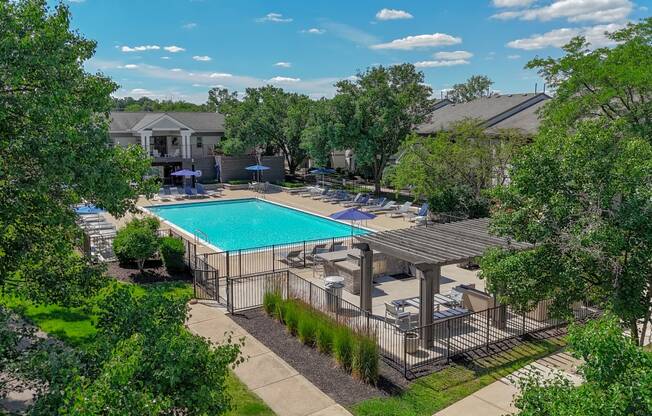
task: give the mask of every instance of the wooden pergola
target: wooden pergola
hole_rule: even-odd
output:
[[[495,236],[489,233],[489,219],[485,218],[438,224],[375,233],[356,237],[360,242],[358,246],[362,252],[362,273],[360,308],[371,311],[373,249],[390,256],[414,264],[420,284],[420,320],[422,328],[421,340],[427,345],[432,344],[432,333],[429,326],[433,321],[433,298],[435,293],[439,293],[441,270],[442,266],[470,261],[482,255],[490,248],[500,247],[520,250],[530,248],[531,244],[513,241],[507,238]]]

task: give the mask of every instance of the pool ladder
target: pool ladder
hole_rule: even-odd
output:
[[[199,243],[199,237],[200,237],[206,242],[210,244],[210,239],[206,233],[201,230],[197,228],[195,228],[194,231],[195,243]]]

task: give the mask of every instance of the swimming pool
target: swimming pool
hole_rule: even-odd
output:
[[[148,210],[192,235],[197,229],[207,235],[210,243],[222,250],[232,250],[243,249],[313,240],[348,236],[366,234],[367,230],[356,228],[352,229],[350,225],[273,203],[257,199],[233,200],[146,207]]]

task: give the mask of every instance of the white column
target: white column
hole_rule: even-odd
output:
[[[190,135],[192,133],[185,131],[181,131],[182,143],[182,157],[187,159],[192,157],[191,156]]]
[[[141,133],[141,145],[147,154],[148,156],[150,153],[150,140],[152,133],[151,131],[144,131],[142,132]]]

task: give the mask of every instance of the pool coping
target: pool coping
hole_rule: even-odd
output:
[[[351,224],[341,220],[337,220],[324,215],[277,202],[258,197],[248,197],[244,198],[240,198],[195,202],[185,202],[166,204],[158,204],[143,206],[138,206],[137,209],[147,214],[155,216],[163,223],[183,234],[187,235],[196,241],[218,253],[234,252],[240,250],[245,250],[248,252],[255,252],[275,245],[270,245],[241,249],[225,250],[216,245],[209,242],[189,232],[176,224],[163,218],[150,210],[150,208],[177,206],[184,206],[230,202],[238,202],[250,200],[256,200],[290,209],[345,225],[350,226]],[[306,241],[313,241],[311,240],[302,240],[302,241],[283,243],[284,246],[292,247],[299,245]],[[367,227],[359,226],[358,228],[362,229],[371,233],[377,232],[377,230]],[[332,237],[335,238],[346,238],[344,237]]]

